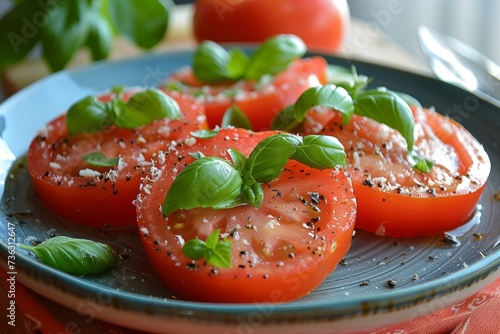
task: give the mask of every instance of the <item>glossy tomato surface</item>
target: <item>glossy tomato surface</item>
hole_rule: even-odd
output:
[[[283,108],[294,103],[303,91],[311,87],[326,83],[327,68],[328,64],[324,58],[320,57],[297,59],[284,71],[278,74],[268,82],[259,82],[243,80],[234,83],[220,84],[205,84],[196,79],[190,69],[181,70],[166,80],[163,89],[173,94],[180,94],[170,90],[171,85],[180,82],[185,89],[181,92],[193,96],[204,105],[209,126],[213,128],[221,124],[224,113],[234,104],[242,110],[249,120],[253,131],[269,130],[271,121]]]
[[[453,120],[429,109],[413,108],[415,123],[415,150],[435,163],[429,174],[412,168],[407,159],[407,148],[405,140],[398,132],[365,117],[354,116],[348,126],[342,126],[338,113],[320,133],[336,136],[343,144],[348,155],[348,170],[353,180],[354,191],[358,202],[358,209],[356,227],[367,230],[381,236],[410,237],[432,235],[451,230],[465,223],[472,218],[488,178],[491,167],[489,158],[482,146],[465,128]]]
[[[86,133],[68,137],[65,114],[58,117],[45,126],[31,143],[28,152],[28,168],[34,187],[42,202],[50,209],[68,220],[92,226],[105,227],[131,226],[136,225],[135,208],[132,202],[137,196],[141,177],[150,166],[156,151],[169,145],[171,141],[183,138],[191,131],[207,127],[203,107],[186,97],[176,98],[183,113],[183,120],[160,120],[134,130],[121,129],[113,126],[100,133]],[[118,165],[113,167],[98,167],[90,165],[83,160],[83,156],[99,150],[108,157],[120,157]],[[110,95],[103,95],[100,100],[110,100]]]
[[[276,34],[289,33],[299,36],[311,50],[318,50],[330,52],[337,52],[342,45],[349,22],[349,10],[346,0],[246,0],[196,0],[193,24],[193,28],[196,39],[200,42],[204,40],[211,40],[217,42],[260,42]]]
[[[343,170],[316,170],[290,160],[279,179],[263,186],[264,190],[264,201],[259,209],[249,205],[217,210],[209,208],[199,208],[175,211],[165,218],[162,214],[161,208],[167,192],[176,175],[194,159],[189,153],[201,152],[206,156],[217,156],[230,160],[226,150],[231,147],[239,150],[247,156],[258,142],[273,132],[254,133],[240,129],[223,129],[217,136],[209,139],[196,138],[196,143],[177,145],[161,157],[141,186],[137,202],[138,225],[142,242],[157,275],[169,291],[178,298],[197,301],[238,303],[267,302],[277,303],[297,299],[307,294],[319,285],[334,269],[350,248],[356,212],[356,203],[348,174]],[[216,268],[202,260],[192,261],[184,255],[181,248],[189,240],[196,238],[204,240],[216,229],[220,229],[222,235],[232,242],[232,268]],[[187,192],[186,196],[196,196]]]

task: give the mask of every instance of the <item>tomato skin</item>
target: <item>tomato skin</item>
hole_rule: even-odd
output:
[[[168,290],[178,298],[196,301],[234,303],[269,302],[285,302],[302,297],[319,285],[333,271],[350,247],[356,211],[356,204],[348,175],[344,170],[316,170],[292,161],[288,163],[280,180],[264,186],[264,202],[259,209],[248,206],[219,210],[197,208],[190,210],[179,210],[164,218],[159,210],[174,176],[193,159],[188,153],[200,151],[206,156],[219,156],[229,160],[226,149],[233,146],[247,156],[259,140],[276,132],[253,133],[240,129],[223,129],[217,138],[200,140],[192,146],[181,145],[178,151],[169,153],[164,164],[158,163],[154,165],[161,171],[161,177],[145,177],[137,202],[138,227],[143,245],[157,275]],[[234,232],[226,238],[232,242],[232,268],[214,268],[201,260],[192,261],[181,252],[181,243],[196,237],[204,240],[215,228],[220,228],[222,233]],[[315,190],[326,196],[318,205],[318,211],[307,208],[303,201]],[[157,169],[152,175],[158,175]]]
[[[436,235],[453,229],[469,221],[475,212],[477,204],[485,187],[491,168],[490,160],[483,148],[471,134],[462,126],[454,121],[428,109],[413,108],[415,123],[415,147],[422,154],[436,163],[429,174],[413,170],[406,158],[407,153],[406,144],[401,135],[395,131],[364,117],[354,116],[349,125],[340,127],[341,119],[338,113],[320,133],[334,135],[344,144],[349,164],[346,168],[352,177],[354,190],[358,204],[356,227],[383,236],[408,237]]]
[[[186,97],[176,99],[185,115],[183,120],[164,120],[156,121],[137,130],[120,129],[113,126],[101,133],[81,134],[71,137],[67,137],[66,115],[64,114],[49,122],[31,143],[27,155],[29,172],[34,188],[43,204],[57,214],[71,221],[91,226],[111,228],[136,225],[135,208],[133,204],[138,192],[141,178],[151,158],[157,150],[170,144],[171,140],[181,139],[191,131],[207,127],[202,107]],[[109,157],[120,156],[124,164],[113,168],[89,166],[81,159],[84,155],[99,150]],[[99,177],[78,176],[86,168],[102,173]],[[99,97],[104,101],[109,100],[109,94]],[[123,98],[127,99],[130,95],[129,91]]]
[[[349,12],[346,0],[275,0],[271,1],[265,0],[196,0],[193,22],[193,31],[197,41],[210,40],[217,42],[259,42],[275,35],[285,33],[294,34],[302,38],[308,47],[315,50],[331,52],[336,52],[340,50],[349,22]]]
[[[224,113],[233,103],[243,111],[251,123],[253,131],[264,131],[269,129],[272,120],[285,107],[294,103],[303,91],[311,87],[327,83],[327,61],[320,56],[295,60],[288,69],[281,73],[277,74],[272,83],[263,88],[256,88],[257,83],[249,81],[241,81],[234,83],[207,85],[197,80],[190,70],[183,70],[168,78],[165,82],[179,81],[189,86],[190,90],[184,93],[193,94],[201,89],[209,98],[198,97],[198,101],[204,104],[206,114],[209,127],[213,128],[221,124]],[[232,98],[223,95],[222,91],[230,91],[235,89],[243,90],[244,94],[238,94]],[[163,89],[167,90],[168,84],[164,84]]]

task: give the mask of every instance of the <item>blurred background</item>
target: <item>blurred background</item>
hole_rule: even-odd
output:
[[[375,33],[381,33],[397,44],[418,62],[427,67],[425,60],[420,50],[416,32],[419,25],[424,24],[436,30],[462,40],[477,49],[496,62],[500,64],[500,48],[495,41],[499,41],[500,21],[497,16],[500,11],[500,0],[361,0],[347,0],[353,20],[361,20],[365,22],[365,29],[360,36],[354,36],[356,44],[373,43],[369,36]],[[11,0],[0,0],[0,17],[16,2]],[[184,4],[193,3],[195,0],[172,0],[177,4]]]

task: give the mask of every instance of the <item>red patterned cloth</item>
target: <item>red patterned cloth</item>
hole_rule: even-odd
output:
[[[500,334],[500,278],[484,289],[470,297],[443,310],[419,318],[411,321],[389,326],[385,328],[370,332],[369,334]],[[0,321],[0,329],[15,329],[15,331],[8,331],[8,333],[39,333],[43,334],[56,333],[71,333],[73,328],[81,333],[134,334],[143,334],[138,331],[129,329],[92,319],[57,304],[34,293],[17,282],[16,287],[16,298],[18,311],[16,323],[16,328],[9,328],[8,324],[3,324],[5,317]],[[9,302],[7,296],[9,283],[5,271],[0,270],[1,281],[0,286],[0,307],[6,311]]]

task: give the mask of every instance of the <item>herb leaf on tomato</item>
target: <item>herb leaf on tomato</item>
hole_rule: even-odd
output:
[[[243,112],[237,105],[233,104],[224,114],[222,120],[221,127],[225,127],[232,126],[239,128],[243,128],[251,131],[251,124],[247,116]]]
[[[345,153],[342,146],[333,137],[323,138],[319,136],[306,136],[304,142],[302,137],[292,134],[280,133],[265,138],[254,147],[247,160],[242,153],[235,149],[228,148],[228,152],[233,162],[218,157],[201,157],[186,166],[176,177],[169,189],[162,206],[162,212],[165,217],[179,209],[189,210],[198,207],[220,209],[229,208],[240,205],[249,204],[257,208],[262,204],[263,197],[262,183],[268,183],[279,178],[288,159],[295,159],[311,167],[320,169],[333,168],[339,165],[345,166]]]
[[[307,50],[306,46],[300,38],[294,35],[288,34],[282,34],[268,39],[261,44],[250,57],[246,70],[243,77],[248,80],[255,80],[267,74],[273,75],[285,70],[292,61],[303,56]]]
[[[268,39],[261,44],[249,58],[240,48],[234,48],[228,51],[220,45],[211,41],[202,41],[194,53],[192,66],[195,77],[202,81],[209,83],[214,83],[228,81],[236,81],[241,79],[252,80],[257,80],[265,75],[274,75],[285,70],[292,61],[303,56],[307,49],[305,45],[301,39],[293,35],[283,34]]]
[[[35,246],[26,245],[24,244],[20,245],[21,248],[26,249],[32,252],[44,263],[52,267],[67,273],[78,275],[86,275],[99,273],[116,266],[118,257],[115,250],[111,246],[90,240],[84,239],[79,239],[62,236],[57,236],[41,243]]]
[[[118,165],[118,164],[120,157],[110,158],[107,157],[101,152],[96,151],[83,156],[83,160],[89,164],[93,166],[102,167],[112,167]]]
[[[224,239],[220,239],[220,229],[216,229],[207,237],[206,241],[200,240],[199,238],[188,240],[182,248],[183,253],[192,260],[197,260],[205,257],[206,262],[215,267],[222,268],[232,268],[231,257],[231,241]]]
[[[82,133],[101,132],[113,124],[121,128],[133,129],[164,118],[177,119],[181,119],[181,111],[176,101],[158,89],[150,89],[136,93],[132,96],[128,102],[121,101],[121,89],[115,89],[116,97],[107,103],[102,102],[95,97],[91,96],[82,99],[71,106],[66,115],[66,123],[69,135],[76,135]]]

